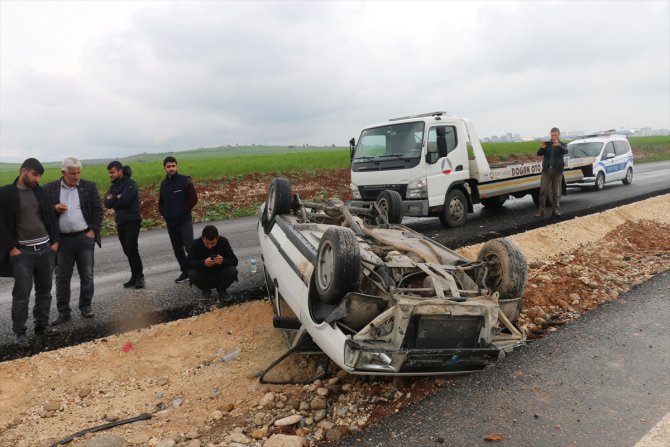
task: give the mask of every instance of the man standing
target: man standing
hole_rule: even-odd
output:
[[[168,233],[175,256],[180,266],[181,273],[175,280],[176,284],[188,280],[188,270],[186,264],[186,258],[191,246],[193,239],[192,209],[198,201],[196,190],[190,177],[179,174],[176,159],[169,155],[163,161],[166,178],[161,182],[158,203],[159,212],[165,220]]]
[[[101,246],[100,229],[103,217],[103,212],[100,196],[94,182],[81,179],[82,164],[77,158],[69,157],[62,162],[62,179],[48,183],[44,188],[47,192],[57,217],[61,240],[57,255],[56,296],[58,316],[51,325],[58,325],[71,319],[70,299],[71,291],[70,285],[75,262],[80,279],[79,308],[83,317],[90,318],[94,316],[91,306],[94,289],[94,244]]]
[[[118,161],[112,161],[107,166],[108,174],[112,183],[108,192],[105,197],[104,204],[106,208],[115,210],[115,220],[119,239],[124,253],[128,259],[131,270],[131,278],[122,285],[126,288],[130,287],[141,288],[145,287],[145,281],[143,273],[143,267],[138,248],[138,238],[142,220],[140,211],[138,187],[135,181],[131,179],[132,172],[130,166],[124,166]]]
[[[203,300],[209,300],[212,289],[217,288],[220,302],[229,301],[233,298],[226,289],[237,279],[238,272],[236,268],[238,261],[227,239],[218,235],[218,229],[212,225],[206,225],[203,230],[200,238],[193,240],[186,262],[190,279],[201,291]]]
[[[537,153],[538,156],[543,156],[541,181],[539,197],[539,206],[535,216],[538,217],[543,217],[547,194],[550,188],[552,188],[553,216],[559,217],[561,215],[560,208],[560,202],[562,183],[564,164],[564,155],[568,153],[566,144],[560,141],[560,133],[559,128],[555,127],[551,129],[551,142],[543,142]]]
[[[3,253],[9,255],[9,261],[15,279],[12,294],[12,321],[16,345],[23,348],[30,347],[26,334],[26,324],[28,317],[30,295],[34,280],[35,290],[35,303],[33,308],[34,328],[36,334],[51,336],[56,334],[57,330],[49,324],[52,280],[55,254],[59,245],[59,235],[54,213],[47,193],[38,185],[45,168],[36,158],[28,158],[21,165],[19,175],[12,184],[0,188],[0,243]]]

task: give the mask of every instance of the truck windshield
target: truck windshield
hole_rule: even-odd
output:
[[[363,161],[371,159],[398,158],[420,158],[424,131],[424,122],[416,122],[414,123],[408,123],[396,124],[368,129],[362,132],[357,145],[354,157],[354,161]]]
[[[602,148],[603,144],[602,142],[585,142],[583,143],[574,143],[568,144],[568,157],[574,158],[585,157],[594,157],[598,156]]]

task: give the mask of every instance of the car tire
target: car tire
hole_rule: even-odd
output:
[[[464,193],[459,189],[452,189],[447,195],[444,205],[439,217],[441,222],[444,227],[457,227],[463,225],[467,218],[467,201]]]
[[[603,172],[602,171],[597,174],[594,185],[594,190],[599,191],[600,191],[604,188],[605,182],[605,176]]]
[[[361,266],[359,245],[355,234],[351,229],[343,227],[329,227],[321,238],[317,252],[315,271],[315,282],[316,290],[321,301],[326,304],[338,304],[347,293],[358,290],[360,279]]]
[[[376,202],[382,212],[385,213],[389,224],[400,224],[403,218],[402,211],[402,198],[398,192],[390,190],[383,190],[376,199]]]
[[[503,206],[506,201],[508,197],[507,195],[500,195],[502,196],[498,196],[482,199],[481,198],[481,203],[484,207],[491,208],[499,208]]]
[[[485,263],[487,270],[485,278],[483,269],[479,272],[478,283],[494,292],[499,292],[499,299],[505,300],[518,298],[522,297],[526,284],[528,273],[527,263],[523,254],[518,247],[507,239],[500,238],[487,241],[482,247],[477,257],[478,261]],[[516,315],[517,319],[522,306],[522,300],[519,300]]]
[[[291,209],[291,186],[288,179],[281,177],[276,177],[273,180],[268,191],[268,196],[266,202],[266,215],[268,220],[271,221],[275,216],[289,213]]]
[[[630,167],[629,167],[626,173],[626,175],[623,180],[622,178],[622,183],[625,185],[629,185],[632,183],[633,179],[633,169]]]

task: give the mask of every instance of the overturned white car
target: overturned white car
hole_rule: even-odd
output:
[[[521,252],[506,239],[496,239],[486,243],[474,262],[400,224],[401,197],[394,191],[384,191],[370,208],[351,208],[335,198],[323,203],[303,202],[297,193],[292,195],[289,180],[275,177],[270,187],[267,200],[260,210],[258,231],[268,290],[275,311],[274,326],[285,331],[291,349],[295,350],[306,341],[312,341],[343,370],[356,374],[401,375],[426,375],[460,373],[479,370],[523,342],[523,336],[514,325],[518,316],[527,276],[527,265]]]

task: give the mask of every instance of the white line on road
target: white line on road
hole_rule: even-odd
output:
[[[670,447],[670,413],[668,413],[637,443],[636,443],[634,447]]]

